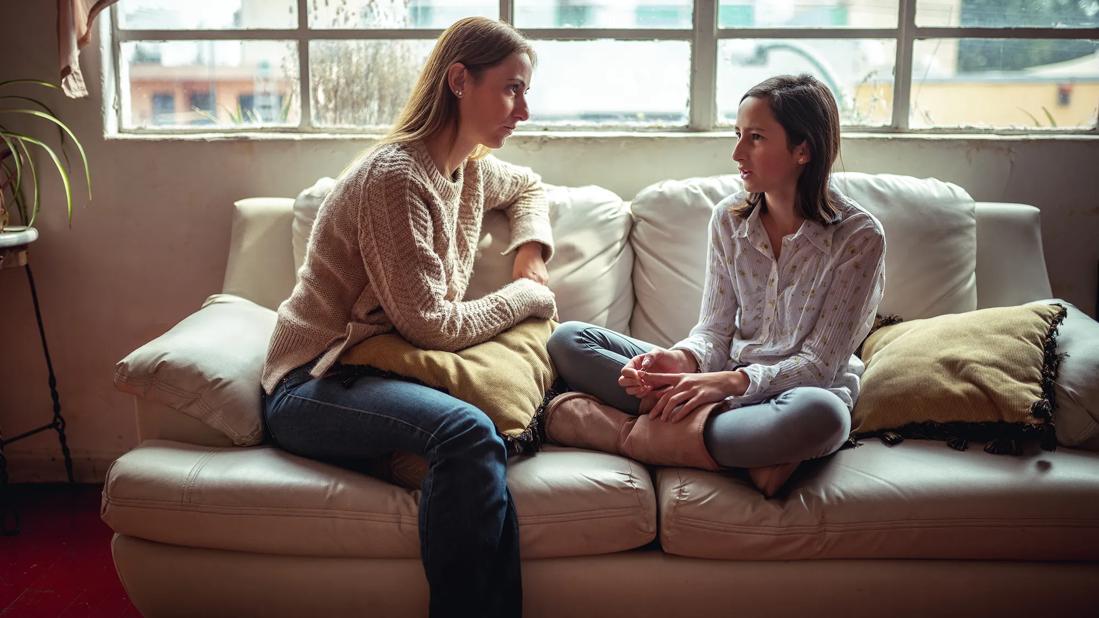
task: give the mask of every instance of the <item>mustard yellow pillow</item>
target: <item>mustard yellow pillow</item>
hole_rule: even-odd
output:
[[[512,452],[529,452],[537,449],[537,430],[531,425],[555,376],[546,346],[549,337],[556,325],[552,320],[529,319],[487,341],[464,349],[455,353],[417,348],[396,333],[372,337],[346,351],[339,360],[344,364],[365,366],[411,379],[446,392],[481,409],[493,420]]]
[[[1066,312],[1062,305],[1034,305],[994,308],[882,326],[871,334],[863,344],[862,357],[867,366],[862,378],[862,390],[853,412],[852,433],[856,438],[875,435],[892,445],[907,437],[946,440],[951,447],[964,450],[970,440],[986,441],[985,451],[997,453],[1019,453],[1021,440],[1038,437],[1044,449],[1052,450],[1056,443],[1053,424],[1054,382],[1060,358],[1056,351],[1056,331]]]

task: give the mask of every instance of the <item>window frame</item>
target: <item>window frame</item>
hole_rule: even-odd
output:
[[[113,94],[109,107],[113,109],[115,133],[130,135],[242,134],[246,133],[380,135],[384,127],[316,127],[312,121],[311,97],[306,94],[310,82],[309,43],[314,40],[353,40],[436,39],[443,29],[309,29],[308,0],[297,0],[297,27],[285,29],[156,30],[119,28],[118,4],[110,8],[109,28]],[[891,123],[883,126],[842,125],[847,132],[895,134],[1099,135],[1099,113],[1093,127],[1042,127],[1020,128],[944,127],[910,128],[913,50],[917,39],[1026,39],[1099,40],[1099,28],[917,26],[916,21],[916,0],[898,0],[897,26],[888,28],[814,27],[757,27],[719,28],[719,0],[692,0],[693,28],[640,28],[618,29],[584,28],[522,28],[523,35],[532,40],[579,41],[602,39],[645,41],[689,41],[691,48],[688,114],[687,126],[658,125],[646,127],[608,123],[539,125],[536,120],[527,123],[526,130],[597,133],[690,133],[731,131],[729,127],[717,124],[717,42],[728,39],[892,39],[896,41]],[[121,48],[123,42],[184,40],[291,41],[297,45],[300,123],[296,126],[218,127],[214,130],[188,127],[123,127]],[[499,19],[513,24],[515,0],[499,0]]]

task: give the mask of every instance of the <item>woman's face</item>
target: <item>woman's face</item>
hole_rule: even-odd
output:
[[[735,130],[738,140],[731,156],[739,167],[746,191],[758,193],[793,190],[804,165],[809,159],[808,150],[804,143],[788,148],[786,131],[775,117],[768,102],[757,97],[748,97],[740,104],[736,118]]]
[[[461,131],[483,146],[490,148],[499,148],[515,129],[518,123],[529,119],[529,111],[526,98],[532,75],[532,64],[527,53],[515,53],[495,66],[483,71],[479,79],[471,79],[466,82],[459,106],[461,122]]]

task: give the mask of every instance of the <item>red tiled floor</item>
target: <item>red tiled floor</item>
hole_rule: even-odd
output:
[[[98,618],[135,617],[140,615],[128,599],[116,575],[110,553],[111,530],[99,519],[100,486],[59,484],[55,485],[10,485],[10,499],[21,515],[21,533],[15,537],[0,537],[0,617],[52,618],[85,616]]]

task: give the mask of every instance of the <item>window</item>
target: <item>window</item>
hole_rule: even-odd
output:
[[[378,132],[394,122],[436,38],[447,25],[464,16],[481,15],[512,22],[532,40],[540,56],[529,97],[533,115],[528,127],[651,130],[726,130],[733,125],[740,99],[748,88],[772,74],[809,72],[825,82],[837,97],[844,127],[870,131],[948,131],[971,130],[1096,132],[1099,125],[1099,0],[191,0],[128,0],[111,8],[118,122],[121,132],[218,131]]]

